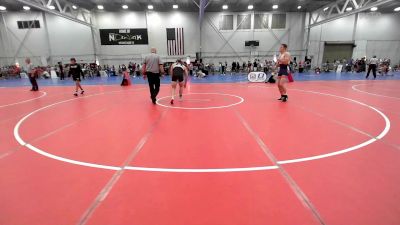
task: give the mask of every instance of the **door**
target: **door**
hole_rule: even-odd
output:
[[[344,59],[348,60],[352,58],[354,45],[353,43],[349,44],[342,44],[344,43],[339,44],[325,43],[324,54],[323,60],[322,63],[324,63],[328,61],[333,64],[334,60],[338,60],[342,61]]]

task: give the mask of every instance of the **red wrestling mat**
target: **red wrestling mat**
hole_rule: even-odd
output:
[[[115,86],[89,86],[84,96],[73,98],[69,87],[45,87],[39,92],[29,92],[22,88],[0,88],[0,203],[0,224],[15,225],[52,225],[57,224],[124,225],[129,224],[152,225],[315,225],[321,224],[338,225],[400,225],[400,178],[398,174],[400,167],[400,94],[398,81],[340,81],[334,82],[297,82],[289,84],[289,100],[286,104],[276,100],[279,96],[276,86],[264,84],[192,84],[185,91],[183,101],[176,100],[172,107],[169,103],[170,86],[163,84],[157,105],[151,104],[147,87],[139,85],[123,88]]]

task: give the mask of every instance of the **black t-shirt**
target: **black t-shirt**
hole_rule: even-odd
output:
[[[70,67],[69,74],[72,75],[72,76],[77,78],[81,76],[82,75],[83,77],[83,71],[82,73],[81,66],[78,64],[70,64]]]

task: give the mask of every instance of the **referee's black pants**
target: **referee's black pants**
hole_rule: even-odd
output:
[[[33,76],[29,75],[29,79],[32,85],[32,89],[30,90],[34,91],[38,91],[39,90],[38,85],[36,79],[33,75],[31,75]]]
[[[150,91],[151,97],[153,101],[157,99],[156,98],[160,90],[160,75],[161,74],[157,73],[146,72],[148,80]]]
[[[376,78],[377,74],[376,76],[377,65],[375,64],[370,64],[368,68],[368,70],[366,78],[368,78],[370,74],[371,70],[372,70],[374,78]]]

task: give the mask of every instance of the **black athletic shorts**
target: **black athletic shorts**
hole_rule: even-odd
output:
[[[289,74],[288,65],[280,65],[280,70],[279,68],[278,76],[283,76],[281,75],[288,76]]]
[[[175,82],[180,81],[178,82],[183,82],[184,81],[184,77],[182,76],[177,75],[173,75],[172,77],[172,81]]]
[[[79,81],[80,82],[82,80],[80,79],[82,78],[73,76],[73,81]]]

